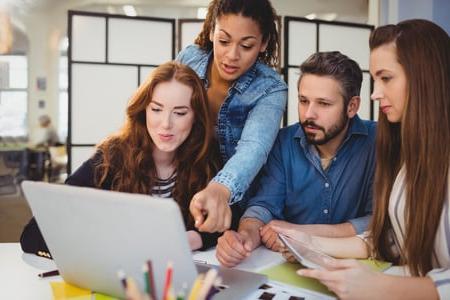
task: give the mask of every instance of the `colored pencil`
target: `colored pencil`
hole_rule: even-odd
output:
[[[185,295],[184,291],[182,291],[178,293],[176,299],[177,300],[185,300]]]
[[[150,295],[151,291],[150,285],[149,282],[148,266],[145,263],[142,267],[142,271],[144,276],[145,290],[145,291],[147,295]]]
[[[198,295],[199,290],[201,287],[203,281],[204,275],[205,274],[199,274],[193,284],[189,295],[188,300],[196,300]]]
[[[217,293],[221,291],[213,285],[208,292],[206,298],[205,296],[205,300],[211,300],[214,296]]]
[[[218,272],[216,269],[212,268],[210,269],[209,269],[205,276],[205,278],[201,287],[198,293],[197,299],[200,300],[205,300],[207,295],[214,283],[218,274]]]
[[[38,274],[39,277],[42,278],[53,276],[57,276],[59,275],[59,271],[57,270],[54,270],[50,271]]]
[[[127,300],[128,299],[142,299],[142,297],[138,287],[135,281],[131,277],[127,277],[129,278],[126,278],[126,285],[127,287],[125,292]]]
[[[166,270],[166,274],[165,283],[163,291],[163,300],[168,300],[169,296],[169,294],[172,282],[173,264],[172,262],[169,262]]]
[[[185,281],[182,285],[182,290],[178,292],[177,297],[176,295],[176,300],[185,300],[186,296],[186,294],[188,286],[186,282]]]
[[[147,279],[150,292],[147,293],[152,297],[152,298],[156,300],[156,289],[154,281],[154,276],[153,271],[152,264],[151,260],[148,260],[147,262],[148,274],[147,272],[148,278],[149,279]]]
[[[127,284],[126,277],[124,271],[120,270],[117,273],[117,275],[121,282],[123,288],[126,292]]]

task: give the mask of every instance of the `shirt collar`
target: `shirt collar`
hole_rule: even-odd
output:
[[[241,75],[238,79],[233,85],[233,86],[238,92],[242,94],[247,88],[256,76],[257,66],[258,61],[256,61],[245,73]]]
[[[205,81],[207,81],[207,76],[208,64],[212,57],[212,51],[209,51],[206,55],[201,58],[199,67],[198,68],[198,74],[201,79]]]
[[[236,80],[232,86],[234,88],[240,93],[242,94],[250,84],[255,77],[256,76],[258,59],[249,69]],[[198,74],[201,79],[205,82],[207,87],[209,85],[207,76],[208,66],[209,62],[213,59],[213,53],[211,49],[203,58],[200,63],[198,70]]]
[[[355,115],[350,121],[350,125],[343,142],[344,143],[350,138],[354,135],[363,135],[367,136],[368,134],[368,129],[364,122],[360,119],[358,115]],[[299,127],[297,131],[294,136],[294,139],[299,139],[302,146],[302,147],[306,149],[309,145],[307,141],[306,136],[301,125],[299,125]]]

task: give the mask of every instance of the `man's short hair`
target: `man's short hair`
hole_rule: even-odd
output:
[[[298,87],[304,74],[311,74],[321,76],[327,76],[331,77],[339,82],[344,100],[345,107],[347,106],[351,98],[355,96],[359,96],[362,82],[362,72],[358,64],[353,60],[338,51],[334,51],[330,52],[318,52],[312,55],[300,65],[301,74],[297,86]]]

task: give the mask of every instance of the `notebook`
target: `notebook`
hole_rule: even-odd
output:
[[[188,242],[182,217],[179,207],[173,200],[144,195],[114,192],[90,188],[61,185],[38,182],[24,181],[22,185],[23,191],[60,273],[66,282],[87,289],[117,297],[125,297],[124,293],[116,272],[121,269],[128,275],[135,278],[142,291],[145,286],[142,271],[142,266],[146,260],[151,259],[158,298],[162,297],[166,269],[168,261],[173,262],[173,287],[175,292],[180,291],[184,285],[191,287],[198,273]],[[227,287],[214,297],[214,299],[241,299],[250,294],[267,281],[267,276],[259,274],[214,266],[223,280],[223,285]],[[203,273],[209,267],[201,263],[200,267]]]

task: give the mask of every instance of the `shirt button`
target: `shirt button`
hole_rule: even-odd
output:
[[[324,209],[323,212],[326,214],[328,214],[328,209]]]
[[[336,161],[338,159],[335,157],[334,156],[333,161]]]
[[[329,183],[326,182],[325,185],[326,189],[327,188],[329,187]]]

